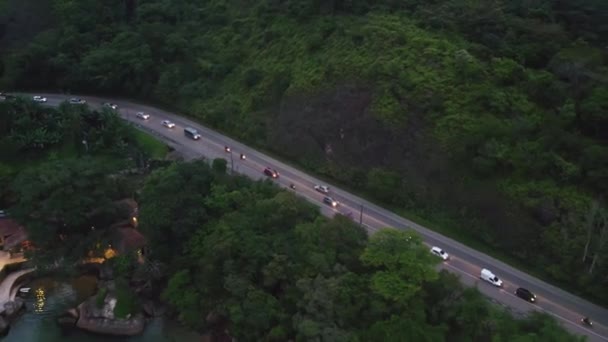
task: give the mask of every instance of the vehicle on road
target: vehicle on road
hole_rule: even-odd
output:
[[[104,105],[101,106],[105,107],[112,108],[110,109],[116,110],[118,109],[118,105],[111,103],[106,103],[108,102],[102,104]]]
[[[324,203],[329,205],[335,208],[338,204],[338,202],[332,198],[328,196],[325,196],[323,200]]]
[[[501,287],[503,284],[502,280],[501,280],[489,270],[485,268],[481,270],[480,277],[483,281],[484,280],[497,287]]]
[[[536,301],[536,295],[529,290],[522,287],[518,287],[515,291],[515,295],[520,298],[526,300],[531,303],[535,303]]]
[[[327,194],[330,192],[330,188],[328,186],[324,185],[315,185],[314,188],[317,191],[322,193]]]
[[[71,98],[69,101],[70,104],[86,104],[86,100],[79,98]]]
[[[247,159],[246,158],[246,155],[241,153],[240,155],[240,159],[243,160]]]
[[[279,174],[276,170],[269,167],[266,167],[263,172],[264,172],[264,174],[272,178],[279,178]]]
[[[433,246],[430,251],[433,254],[441,258],[445,261],[449,259],[449,254],[444,251],[440,248],[435,246]]]
[[[33,96],[33,101],[43,103],[47,102],[47,98],[42,96]]]
[[[225,148],[224,148],[226,152],[230,153],[231,152],[231,148],[229,146],[225,146]]]
[[[137,118],[144,120],[148,120],[150,117],[150,115],[143,112],[137,112],[136,115]]]
[[[592,327],[593,325],[592,321],[587,317],[583,317],[581,320],[581,323],[587,326]]]
[[[172,122],[168,120],[164,120],[161,122],[162,126],[169,128],[170,129],[171,129],[175,127],[175,124]]]
[[[288,186],[293,190],[297,189],[296,188],[295,184],[292,183]]]
[[[197,131],[196,129],[190,127],[186,127],[185,129],[184,127],[184,132],[185,136],[189,137],[194,140],[198,140],[202,137],[201,136]]]

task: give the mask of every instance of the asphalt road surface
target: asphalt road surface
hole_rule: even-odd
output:
[[[608,341],[608,310],[593,304],[533,277],[491,257],[467,247],[460,243],[434,232],[356,196],[320,181],[294,168],[223,135],[181,116],[155,108],[123,100],[98,98],[89,96],[82,96],[93,109],[105,102],[112,102],[119,106],[118,111],[122,117],[161,138],[188,158],[204,157],[209,158],[225,158],[228,162],[228,168],[255,179],[269,178],[262,173],[265,167],[276,169],[280,175],[274,182],[283,187],[289,188],[289,184],[295,184],[296,190],[290,189],[310,201],[319,205],[323,214],[329,216],[339,213],[352,216],[353,220],[358,222],[360,218],[368,231],[373,232],[384,227],[393,227],[399,229],[411,229],[420,234],[429,246],[438,246],[450,255],[450,259],[442,263],[440,267],[457,274],[465,284],[478,287],[480,291],[493,300],[517,312],[523,313],[532,310],[542,311],[552,315],[568,329],[574,333],[587,336],[589,341]],[[504,281],[503,288],[497,288],[479,279],[481,268],[487,268]],[[340,203],[335,209],[322,202],[324,195],[314,190],[316,183],[330,186],[330,196]],[[515,296],[514,291],[519,287],[527,288],[537,295],[536,305],[529,303]],[[55,106],[73,96],[57,94],[37,94],[48,98],[47,105]],[[203,138],[197,141],[184,136],[184,127],[194,127]],[[584,316],[589,316],[594,323],[593,329],[583,326],[579,320]],[[176,125],[172,130],[161,125],[161,120],[170,120]],[[148,120],[139,119],[134,115],[140,111],[150,115]],[[225,151],[226,146],[230,147],[231,153]],[[240,159],[240,154],[244,154],[247,159]],[[24,94],[30,96],[35,94]]]

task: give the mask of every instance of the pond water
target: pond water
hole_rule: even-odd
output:
[[[8,335],[0,339],[4,342],[114,342],[146,342],[201,341],[198,335],[162,318],[156,318],[148,322],[142,335],[134,337],[113,337],[90,334],[76,329],[62,330],[56,322],[56,318],[67,309],[76,306],[94,293],[96,286],[96,278],[92,276],[81,276],[70,281],[56,280],[49,278],[35,280],[26,286],[33,288],[25,298],[26,312],[12,323]]]

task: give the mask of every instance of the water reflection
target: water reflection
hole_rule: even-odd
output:
[[[40,287],[35,290],[36,300],[34,304],[34,312],[37,313],[42,313],[44,310],[45,300],[46,298],[44,288]]]
[[[142,335],[130,338],[112,337],[89,334],[79,330],[73,329],[62,330],[56,323],[56,318],[67,309],[74,307],[95,293],[96,287],[96,278],[91,276],[83,276],[70,281],[59,281],[48,278],[37,280],[27,286],[35,290],[25,297],[26,312],[12,324],[7,336],[0,339],[4,342],[121,342],[181,342],[200,341],[200,337],[196,334],[159,318],[152,320],[147,324],[146,329]]]

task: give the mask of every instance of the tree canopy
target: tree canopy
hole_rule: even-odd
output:
[[[125,169],[138,168],[144,172],[147,166],[141,162],[146,153],[137,140],[135,130],[120,119],[117,113],[111,110],[92,111],[87,106],[71,106],[65,103],[56,108],[42,106],[29,99],[18,97],[9,101],[0,101],[0,151],[0,208],[8,210],[9,214],[23,226],[34,245],[33,257],[41,264],[63,260],[67,262],[79,261],[91,252],[96,256],[106,247],[111,237],[107,229],[110,225],[126,218],[130,215],[117,201],[132,197],[137,184],[135,179],[129,179]]]
[[[51,262],[61,259],[68,261],[78,261],[87,255],[89,251],[99,252],[106,247],[109,237],[105,228],[118,220],[128,218],[129,213],[125,213],[113,202],[123,198],[129,194],[128,187],[118,179],[108,176],[109,168],[100,162],[90,158],[53,160],[21,172],[13,182],[13,190],[19,200],[11,209],[10,214],[27,228],[28,237],[37,249],[34,255],[42,261]]]
[[[412,213],[441,225],[451,235],[526,262],[532,270],[606,304],[607,244],[589,244],[582,237],[591,231],[592,241],[600,241],[605,228],[587,229],[584,222],[595,201],[602,204],[608,187],[608,90],[607,86],[608,2],[597,0],[499,0],[477,1],[266,0],[248,4],[215,0],[202,2],[192,0],[94,1],[52,0],[53,10],[39,17],[52,16],[53,24],[24,45],[3,49],[0,88],[41,89],[135,96],[171,106],[249,143],[263,147],[323,176],[357,189],[403,213]],[[20,135],[14,143],[32,146],[55,144],[55,124]],[[7,35],[16,35],[30,26],[7,23]]]
[[[168,280],[162,296],[176,311],[181,321],[194,328],[223,332],[243,341],[327,340],[346,341],[443,341],[448,337],[455,341],[482,340],[515,340],[529,338],[537,340],[577,341],[549,317],[535,314],[524,320],[516,320],[500,308],[492,305],[474,288],[463,288],[456,276],[445,272],[437,273],[435,266],[440,260],[428,251],[416,233],[386,228],[369,237],[364,230],[347,217],[338,215],[332,219],[323,218],[317,209],[289,192],[280,190],[268,181],[253,181],[220,173],[204,161],[192,163],[178,163],[157,171],[147,182],[141,197],[140,227],[151,245],[146,257],[165,262]],[[187,211],[199,218],[195,221],[184,217]]]

